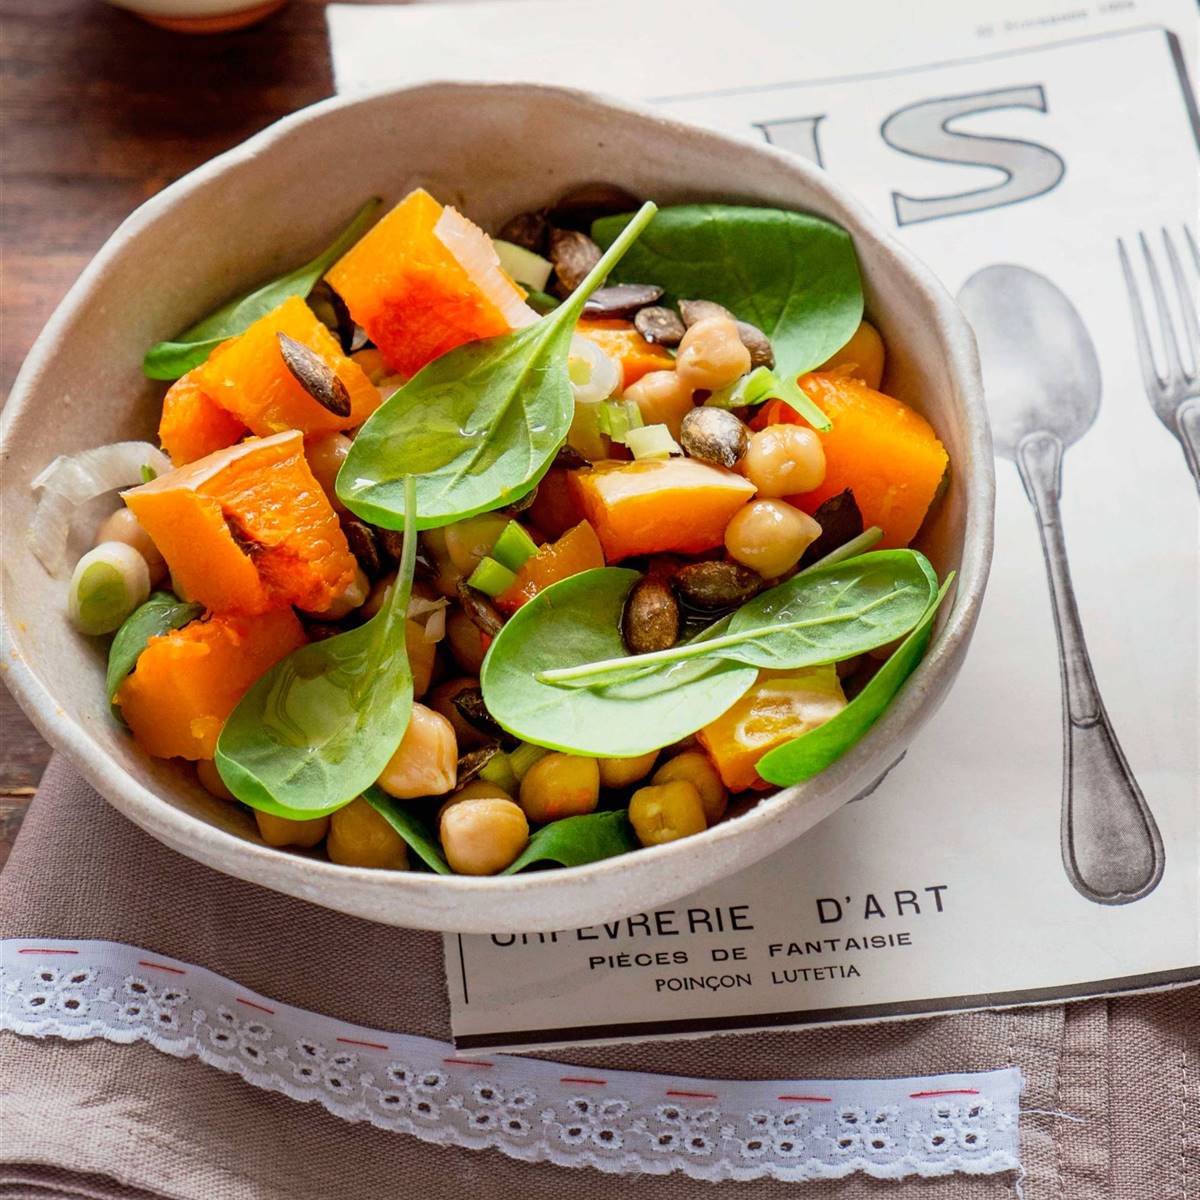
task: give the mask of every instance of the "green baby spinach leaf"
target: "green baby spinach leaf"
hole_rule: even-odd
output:
[[[646,203],[567,301],[528,326],[498,337],[467,343],[431,362],[389,398],[359,430],[337,478],[337,495],[353,513],[375,525],[396,529],[403,510],[403,477],[410,473],[418,477],[417,503],[420,529],[433,528],[514,502],[530,491],[548,469],[567,434],[574,412],[573,392],[567,369],[569,346],[585,302],[629,248],[657,209]]]
[[[797,376],[822,364],[852,337],[863,315],[863,293],[856,254],[848,231],[814,216],[775,209],[717,204],[696,204],[662,209],[616,273],[616,280],[658,284],[673,301],[681,298],[713,300],[762,330],[773,343],[782,397],[818,429],[829,429],[830,423],[796,384]],[[630,218],[624,215],[600,218],[593,224],[592,236],[602,247],[610,244]]]
[[[826,723],[767,753],[757,764],[757,771],[766,781],[782,786],[789,786],[811,778],[833,763],[858,742],[884,712],[923,656],[930,640],[934,618],[954,579],[951,573],[927,608],[920,621],[860,692],[839,714]]]
[[[533,834],[525,850],[502,874],[514,874],[535,863],[550,862],[565,867],[573,867],[623,854],[638,848],[639,844],[624,809],[605,811],[564,818],[543,826]]]
[[[389,795],[376,785],[372,785],[362,793],[364,799],[381,814],[407,845],[431,870],[439,874],[453,874],[445,859],[438,841],[425,822],[414,812],[412,804],[398,801]]]
[[[625,654],[619,625],[627,594],[641,574],[627,568],[600,568],[576,574],[545,589],[514,613],[492,642],[480,673],[486,708],[503,728],[525,741],[563,751],[608,756],[636,756],[683,738],[726,711],[756,681],[758,669],[718,658],[673,664],[634,680],[584,688],[563,688],[544,683],[538,678],[544,671]]]
[[[360,239],[372,220],[381,200],[375,196],[364,204],[349,224],[331,245],[311,260],[287,274],[227,303],[171,340],[158,343],[147,352],[143,361],[143,373],[151,379],[174,380],[205,361],[213,349],[227,339],[243,332],[254,322],[294,296],[306,297],[320,279],[346,251]]]
[[[204,609],[201,604],[182,601],[169,591],[156,591],[124,621],[115,634],[109,650],[106,678],[106,694],[111,703],[124,680],[135,668],[137,660],[152,638],[166,634],[187,624],[201,615]],[[119,716],[119,709],[115,708],[114,713]]]
[[[238,799],[255,808],[290,819],[311,818],[337,810],[375,782],[402,739],[411,714],[414,685],[406,648],[405,627],[415,563],[415,481],[408,481],[403,549],[396,583],[381,610],[366,623],[347,632],[303,646],[276,664],[251,687],[227,720],[218,739],[215,762],[222,779]]]
[[[593,689],[615,678],[629,686],[631,670],[636,670],[639,681],[650,677],[645,668],[671,668],[690,661],[722,659],[763,668],[794,669],[843,660],[901,637],[917,624],[937,590],[937,578],[927,559],[917,551],[903,549],[873,552],[803,572],[752,599],[733,613],[724,632],[661,651],[633,656],[623,652],[610,658],[542,670],[537,681],[547,685],[578,685]]]

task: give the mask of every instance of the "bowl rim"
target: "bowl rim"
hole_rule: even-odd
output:
[[[732,148],[776,160],[819,192],[831,193],[848,215],[890,255],[929,306],[965,426],[963,441],[970,463],[962,553],[951,601],[922,660],[880,718],[854,746],[813,779],[777,792],[733,821],[721,823],[703,835],[638,851],[639,863],[658,862],[662,873],[703,846],[710,857],[719,857],[722,846],[772,822],[816,787],[833,792],[876,748],[900,737],[922,718],[927,684],[955,666],[975,626],[990,568],[993,546],[994,464],[974,335],[964,315],[929,267],[896,240],[854,195],[806,160],[768,144],[758,144],[593,91],[519,80],[486,81],[433,80],[415,84],[331,97],[283,117],[251,137],[192,170],[137,207],[107,239],[54,310],[25,358],[0,417],[0,464],[8,457],[16,417],[51,364],[61,329],[88,300],[93,286],[129,241],[154,225],[179,201],[330,114],[358,107],[367,109],[394,96],[441,92],[486,93],[522,91],[543,99],[612,112],[712,146],[714,154]],[[448,900],[510,896],[516,892],[551,894],[567,880],[581,888],[620,869],[625,856],[513,876],[474,877],[417,872],[383,872],[292,855],[283,856],[303,866],[303,880],[290,880],[280,867],[280,850],[238,836],[160,798],[109,755],[94,756],[84,727],[64,710],[28,666],[17,649],[0,589],[0,660],[5,664],[4,681],[38,730],[115,807],[140,827],[175,848],[211,838],[222,844],[221,871],[313,901],[328,885],[353,880],[375,894],[377,904],[396,902],[415,889],[437,888]],[[782,848],[788,838],[765,848],[760,858]]]

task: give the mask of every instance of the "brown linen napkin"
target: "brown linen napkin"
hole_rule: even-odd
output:
[[[98,1200],[323,1200],[344,1195],[372,1200],[402,1193],[438,1200],[481,1194],[498,1200],[685,1200],[708,1188],[755,1200],[792,1196],[946,1200],[994,1200],[1016,1196],[1016,1174],[879,1181],[856,1176],[842,1181],[701,1184],[681,1176],[608,1176],[592,1170],[517,1162],[498,1153],[441,1146],[335,1117],[323,1109],[260,1090],[193,1059],[177,1060],[143,1044],[25,1039],[3,1033],[0,1060],[0,1197],[70,1196]],[[887,1077],[1019,1066],[1027,1077],[1022,1107],[1047,1111],[1021,1117],[1024,1196],[1029,1200],[1182,1200],[1200,1194],[1200,989],[1155,995],[872,1025],[558,1051],[547,1057],[580,1065],[721,1078]],[[51,766],[0,881],[0,937],[109,938],[199,964],[281,1001],[348,1021],[411,1034],[450,1038],[439,935],[374,925],[224,877],[159,845],[117,814],[60,759]]]

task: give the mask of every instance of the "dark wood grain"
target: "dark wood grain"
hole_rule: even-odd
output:
[[[332,89],[323,1],[294,0],[276,15],[252,29],[217,36],[186,36],[160,31],[98,0],[0,0],[0,142],[2,146],[0,248],[3,259],[3,319],[0,323],[0,390],[6,397],[21,363],[43,323],[94,253],[125,216],[162,187],[285,114],[329,95]],[[0,860],[50,753],[6,692],[0,692]]]

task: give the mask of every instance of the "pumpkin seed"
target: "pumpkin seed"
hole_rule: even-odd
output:
[[[498,743],[467,752],[458,758],[456,780],[459,787],[476,778],[479,774],[500,749]]]
[[[692,408],[683,418],[680,433],[680,443],[688,456],[732,469],[748,449],[749,435],[745,425],[730,410],[709,406]]]
[[[643,284],[619,284],[599,289],[587,300],[583,310],[583,318],[628,318],[643,308],[654,304],[663,296],[663,289],[655,285]]]
[[[347,626],[328,622],[314,621],[301,621],[306,636],[310,642],[322,641],[346,632]]]
[[[735,322],[738,331],[739,339],[751,355],[751,369],[763,366],[774,367],[775,357],[769,338],[757,327],[739,319],[730,311],[717,303],[707,300],[679,300],[679,308],[684,327],[689,328],[700,320],[715,316],[723,316]]]
[[[457,590],[459,599],[467,616],[478,629],[490,637],[496,637],[503,625],[503,618],[483,593],[467,585],[465,581],[460,580]]]
[[[821,527],[821,534],[809,546],[797,564],[801,568],[819,560],[862,533],[864,529],[863,517],[852,492],[849,488],[823,502],[812,514],[813,518]]]
[[[550,211],[549,217],[552,224],[561,228],[588,232],[597,218],[620,213],[632,213],[640,207],[641,201],[626,189],[610,183],[595,181],[575,186],[562,195]]]
[[[578,286],[603,256],[600,247],[585,234],[574,230],[553,229],[550,236],[549,257],[554,266],[556,278],[551,290],[562,299],[567,298]]]
[[[679,312],[686,329],[690,328],[699,321],[716,316],[721,316],[731,320],[736,321],[734,314],[720,304],[707,300],[680,299],[678,303]]]
[[[627,647],[633,655],[668,649],[674,645],[678,638],[680,619],[679,606],[669,586],[659,578],[644,576],[633,588],[628,596],[622,616],[622,634]]]
[[[337,337],[343,353],[348,355],[359,349],[366,340],[366,334],[354,321],[344,300],[327,281],[321,280],[310,293],[307,302],[317,317]]]
[[[759,573],[737,562],[708,561],[685,565],[674,575],[672,582],[678,595],[685,604],[707,611],[715,611],[737,607],[751,599],[761,590],[763,581]]]
[[[277,335],[283,361],[294,378],[309,395],[328,411],[339,417],[350,416],[351,402],[347,387],[324,359],[309,347],[281,331]]]
[[[518,214],[506,222],[501,228],[496,236],[501,240],[517,245],[536,254],[543,254],[547,246],[551,228],[545,210],[537,210]]]
[[[341,522],[342,528],[352,553],[365,574],[372,580],[379,578],[384,572],[387,566],[380,540],[374,529],[365,523],[353,517],[343,516]]]
[[[498,740],[504,736],[503,731],[488,710],[480,686],[462,688],[453,697],[451,703],[466,723],[480,732]]]
[[[570,470],[580,469],[591,465],[591,461],[579,451],[565,442],[557,452],[553,464],[555,468],[564,468]]]
[[[639,310],[634,319],[635,327],[646,341],[672,348],[678,346],[686,330],[685,326],[680,316],[672,309],[662,306],[652,306]]]

